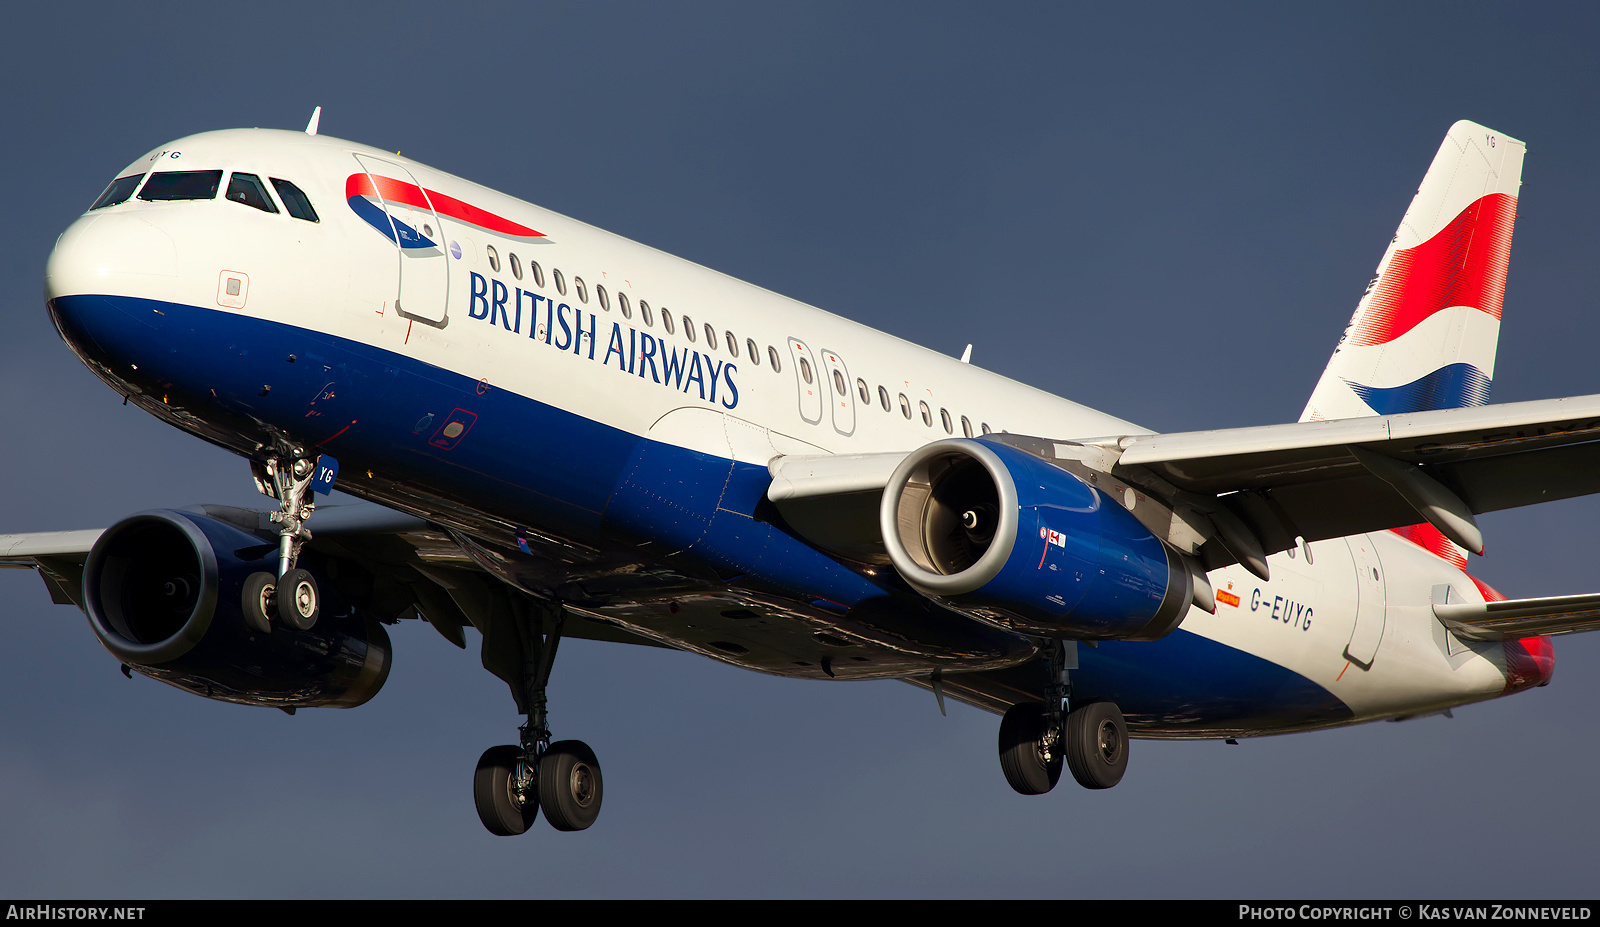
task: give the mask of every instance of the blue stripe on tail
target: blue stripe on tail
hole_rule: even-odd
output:
[[[1370,408],[1380,415],[1478,406],[1487,403],[1492,380],[1479,369],[1469,363],[1456,363],[1441,368],[1410,383],[1388,388],[1373,387],[1348,380],[1344,380]]]

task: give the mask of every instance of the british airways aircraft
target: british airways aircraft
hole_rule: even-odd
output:
[[[305,131],[225,130],[183,138],[137,158],[58,239],[45,273],[47,309],[69,349],[128,403],[249,460],[265,511],[211,505],[136,513],[105,529],[0,536],[0,565],[37,568],[55,602],[77,606],[122,668],[212,699],[284,709],[361,706],[382,688],[391,664],[387,624],[420,618],[460,648],[476,630],[484,668],[506,683],[524,721],[517,744],[487,749],[473,777],[477,812],[493,834],[522,834],[540,813],[560,831],[594,823],[604,795],[599,760],[581,740],[552,740],[545,691],[560,640],[571,637],[684,650],[759,672],[818,680],[895,678],[1000,715],[998,753],[1005,781],[1024,795],[1051,791],[1064,766],[1088,789],[1116,786],[1128,765],[1129,738],[1234,739],[1433,713],[1549,683],[1553,634],[1600,628],[1600,595],[1508,600],[1465,572],[1466,555],[1484,550],[1475,514],[1600,491],[1600,395],[1487,406],[1525,145],[1470,121],[1451,127],[1298,423],[1160,435],[475,184],[388,152],[318,134],[316,115]],[[365,502],[317,508],[334,486]]]

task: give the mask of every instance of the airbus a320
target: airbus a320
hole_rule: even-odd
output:
[[[165,422],[245,458],[267,503],[260,511],[213,505],[136,513],[104,529],[0,536],[0,564],[37,569],[55,602],[74,605],[122,668],[211,699],[284,709],[361,706],[383,687],[392,659],[386,624],[422,619],[459,648],[475,643],[526,719],[516,743],[488,748],[476,766],[473,795],[484,826],[499,836],[525,832],[541,813],[559,831],[589,828],[603,803],[601,763],[581,740],[553,739],[546,690],[560,640],[571,637],[684,650],[758,672],[823,681],[889,677],[999,715],[997,758],[1007,784],[1026,795],[1051,791],[1064,769],[1091,790],[1119,783],[1133,738],[1236,739],[1431,713],[1548,683],[1554,635],[1600,627],[1600,594],[1508,600],[1465,572],[1467,552],[1483,552],[1476,514],[1600,491],[1600,395],[1488,406],[1524,144],[1470,121],[1451,127],[1297,423],[1162,435],[385,151],[317,134],[317,117],[305,131],[225,130],[185,137],[137,157],[57,240],[45,273],[47,310],[68,348],[117,394]],[[335,486],[362,502],[317,506]]]

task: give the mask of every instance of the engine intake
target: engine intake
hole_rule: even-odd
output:
[[[1154,640],[1178,627],[1193,597],[1193,577],[1182,556],[1156,537],[1125,508],[1079,477],[1015,448],[991,440],[949,439],[928,444],[909,455],[892,474],[881,501],[880,526],[893,565],[911,586],[975,618],[1013,630],[1061,638]]]
[[[194,693],[219,700],[276,707],[354,707],[367,701],[381,688],[390,668],[390,644],[384,628],[364,610],[342,601],[324,583],[325,619],[307,632],[276,624],[270,634],[258,634],[245,623],[241,603],[244,582],[252,572],[276,572],[276,544],[215,518],[176,510],[156,510],[130,516],[105,531],[88,554],[83,575],[84,609],[94,633],[111,654],[139,672]]]

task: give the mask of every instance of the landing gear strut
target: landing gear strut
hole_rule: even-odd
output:
[[[586,830],[598,818],[603,796],[603,779],[595,753],[582,741],[570,740],[551,743],[548,722],[546,688],[561,634],[564,612],[558,605],[550,609],[549,630],[543,616],[517,609],[516,625],[523,653],[518,702],[527,717],[520,729],[520,744],[491,747],[480,759],[474,781],[475,804],[482,824],[494,835],[509,836],[525,832],[543,807],[547,821],[559,831]]]
[[[999,759],[1008,784],[1020,794],[1042,794],[1051,790],[1059,779],[1063,763],[1082,787],[1103,790],[1117,785],[1125,772],[1128,758],[1128,734],[1120,709],[1112,702],[1091,702],[1072,708],[1069,670],[1076,667],[1075,653],[1069,654],[1066,644],[1055,641],[1045,653],[1051,680],[1046,701],[1014,704],[1003,717],[999,737]]]
[[[296,566],[301,547],[312,536],[305,524],[315,510],[314,495],[310,492],[316,465],[296,447],[285,465],[275,456],[262,463],[251,463],[258,490],[279,500],[279,511],[271,514],[270,519],[281,526],[277,577],[265,572],[252,574],[246,581],[241,602],[247,624],[260,633],[269,633],[274,619],[286,626],[301,630],[311,630],[320,615],[320,595],[315,578],[307,571]]]

